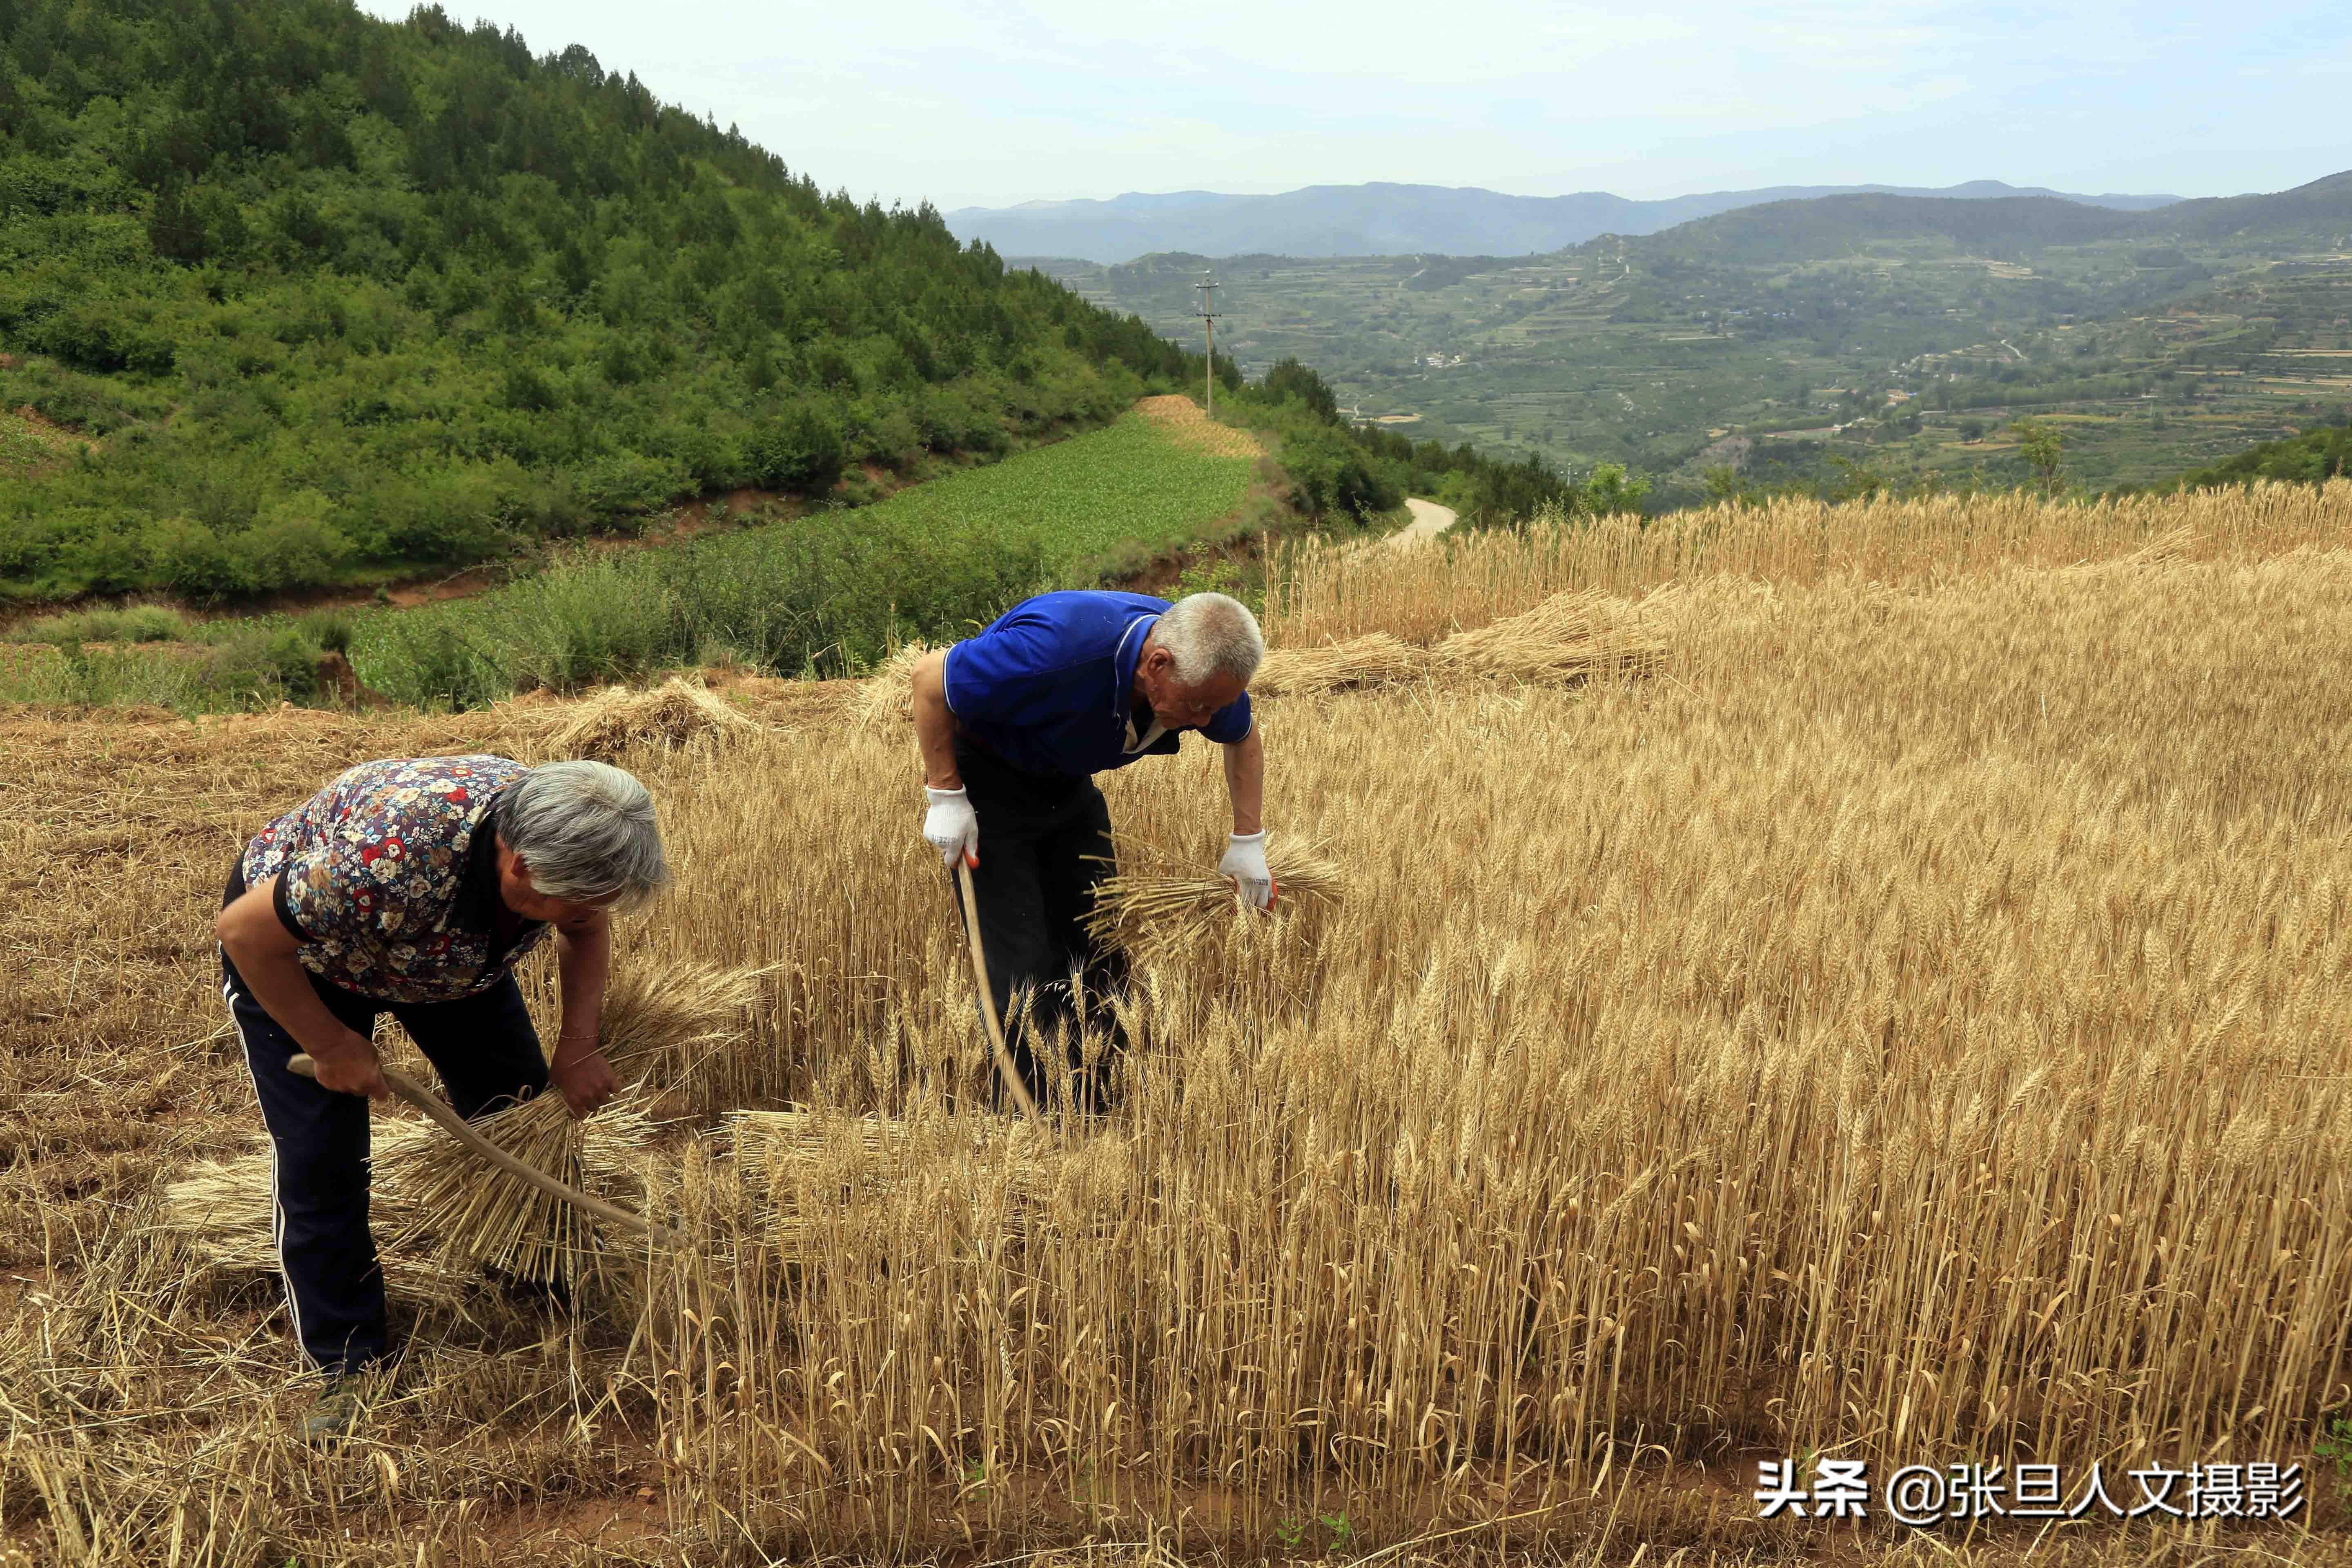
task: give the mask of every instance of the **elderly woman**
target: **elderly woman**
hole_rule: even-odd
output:
[[[357,1410],[341,1380],[383,1357],[387,1348],[383,1288],[368,1222],[369,1099],[390,1096],[372,1037],[378,1015],[393,1013],[436,1069],[454,1109],[469,1119],[554,1085],[574,1117],[590,1115],[615,1091],[614,1073],[599,1051],[599,1017],[609,953],[609,910],[641,899],[669,880],[652,800],[637,779],[607,764],[576,760],[530,768],[499,757],[477,755],[371,762],[356,766],[253,837],[231,873],[217,922],[225,987],[273,1146],[274,1231],[300,1348],[331,1379],[309,1435],[340,1436]],[[552,930],[560,973],[562,1025],[551,1062],[544,1058],[512,971]],[[297,1052],[314,1059],[316,1081],[287,1070]]]

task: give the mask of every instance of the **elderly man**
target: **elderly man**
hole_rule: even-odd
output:
[[[1175,753],[1182,731],[1194,729],[1223,747],[1233,831],[1219,868],[1250,906],[1270,908],[1277,891],[1266,864],[1262,820],[1263,752],[1245,689],[1264,654],[1259,629],[1248,608],[1223,594],[1195,594],[1177,602],[1118,592],[1060,592],[1027,599],[972,637],[928,658],[914,670],[914,712],[929,802],[922,834],[952,872],[960,856],[971,868],[991,987],[1002,1016],[1012,1018],[1015,996],[1026,998],[1007,1044],[1034,1098],[1045,1098],[1038,1042],[1057,1030],[1075,1045],[1083,1027],[1118,1046],[1118,1032],[1106,1003],[1125,983],[1119,955],[1086,931],[1097,885],[1113,871],[1110,816],[1091,776],[1152,754]],[[1082,1101],[1104,1102],[1110,1052],[1076,1089]]]
[[[225,987],[273,1148],[273,1226],[298,1341],[330,1382],[305,1429],[312,1438],[341,1436],[358,1413],[350,1378],[386,1353],[385,1295],[368,1222],[369,1100],[390,1097],[372,1037],[378,1015],[392,1012],[436,1068],[454,1109],[469,1119],[554,1085],[573,1117],[588,1116],[615,1091],[614,1073],[599,1051],[599,1017],[609,958],[609,910],[643,898],[669,879],[652,801],[637,779],[604,763],[565,762],[531,768],[499,757],[477,755],[373,762],[355,766],[253,837],[231,872],[216,926]],[[553,930],[562,999],[561,1034],[551,1064],[544,1058],[512,971]],[[315,1061],[316,1081],[287,1070],[298,1052]]]

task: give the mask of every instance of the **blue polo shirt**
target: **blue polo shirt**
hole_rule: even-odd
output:
[[[1172,729],[1140,752],[1126,752],[1134,675],[1151,624],[1171,606],[1168,601],[1148,595],[1106,591],[1065,591],[1024,600],[973,637],[950,647],[944,660],[945,700],[964,731],[1017,767],[1036,773],[1083,776],[1125,766],[1142,755],[1175,753],[1181,731]],[[1223,745],[1246,739],[1253,723],[1247,693],[1215,712],[1199,732]]]

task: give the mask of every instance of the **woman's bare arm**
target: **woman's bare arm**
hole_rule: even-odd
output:
[[[298,942],[279,920],[275,908],[276,879],[247,889],[216,916],[215,934],[256,1002],[302,1047],[317,1066],[317,1080],[327,1089],[383,1100],[392,1096],[372,1041],[343,1025],[312,989],[310,977],[297,960]]]

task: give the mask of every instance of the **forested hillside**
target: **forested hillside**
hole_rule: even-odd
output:
[[[0,594],[22,599],[154,586],[219,598],[299,587],[406,565],[479,561],[540,538],[608,529],[675,497],[747,485],[824,495],[851,464],[915,468],[950,454],[991,454],[1068,423],[1096,423],[1199,363],[1149,331],[955,240],[931,209],[889,211],[832,195],[740,135],[668,106],[578,47],[537,56],[515,32],[459,26],[435,5],[387,25],[339,0],[0,0]]]

